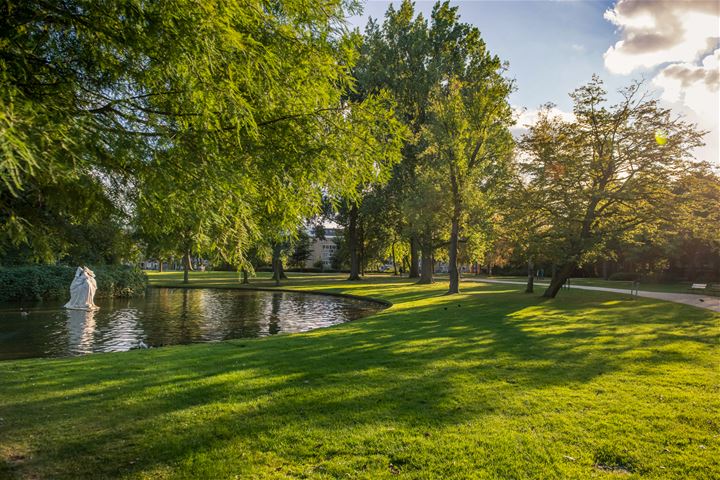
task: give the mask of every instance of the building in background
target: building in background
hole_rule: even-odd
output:
[[[325,233],[324,239],[319,239],[311,235],[311,254],[305,265],[308,268],[317,266],[318,262],[322,260],[323,268],[329,269],[332,265],[332,259],[338,247],[335,240],[341,235],[341,230],[334,228],[329,228],[325,229]]]

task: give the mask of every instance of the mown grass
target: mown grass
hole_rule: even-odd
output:
[[[297,275],[285,287],[366,295],[390,301],[395,305],[372,317],[311,333],[52,360],[43,359],[0,362],[0,478],[368,478],[493,478],[502,479],[605,478],[720,478],[719,315],[687,306],[587,291],[566,291],[557,299],[546,302],[511,285],[464,284],[461,296],[443,296],[447,285],[420,286],[378,275],[357,283],[341,281],[339,276]],[[236,275],[211,272],[192,274],[193,286],[236,287]],[[152,275],[155,284],[179,284],[180,274]]]

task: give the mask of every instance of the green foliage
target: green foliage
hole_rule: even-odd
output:
[[[44,265],[9,267],[0,267],[0,297],[5,301],[26,301],[53,300],[69,298],[69,288],[75,274],[76,267]],[[98,287],[95,298],[112,297],[126,297],[143,295],[147,284],[147,278],[144,272],[136,267],[120,266],[90,266],[95,274]]]
[[[288,265],[301,268],[305,266],[306,261],[310,258],[312,252],[311,247],[311,243],[309,235],[305,231],[304,229],[299,229],[297,237],[293,243],[293,247],[288,259]]]
[[[356,184],[382,178],[386,168],[397,161],[403,136],[402,127],[394,118],[393,102],[381,91],[357,101],[346,98],[354,82],[349,72],[356,58],[357,38],[342,27],[346,13],[355,9],[355,3],[342,0],[268,2],[159,0],[154,2],[73,0],[58,3],[33,0],[4,3],[0,32],[2,87],[0,91],[0,146],[2,153],[0,196],[0,248],[28,245],[37,260],[50,262],[62,258],[69,235],[66,227],[114,216],[126,227],[130,223],[153,256],[193,252],[237,265],[246,264],[246,253],[259,238],[258,225],[269,214],[281,230],[291,229],[317,211],[322,192],[354,196]]]
[[[702,143],[703,132],[659,105],[657,100],[642,94],[640,83],[635,83],[620,91],[622,102],[608,107],[602,81],[595,75],[590,82],[573,93],[575,120],[567,121],[551,116],[549,105],[521,141],[520,171],[525,181],[526,196],[542,221],[550,229],[551,249],[546,255],[562,266],[546,295],[552,296],[575,267],[603,258],[611,243],[639,231],[651,232],[666,220],[673,217],[678,199],[673,190],[673,181],[701,166],[691,161],[690,152]],[[663,144],[656,143],[655,134],[660,130],[668,132],[668,141]]]

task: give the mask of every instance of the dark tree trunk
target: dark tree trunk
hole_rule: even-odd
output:
[[[184,271],[183,282],[185,284],[189,283],[189,272],[191,269],[191,264],[190,253],[188,250],[183,257],[183,267]]]
[[[363,278],[365,275],[365,271],[367,267],[367,262],[365,252],[364,234],[364,230],[360,224],[357,229],[358,231],[357,240],[358,252],[360,268],[360,273]]]
[[[248,274],[247,270],[243,268],[242,271],[242,284],[249,284],[249,281]]]
[[[426,233],[421,244],[421,272],[418,284],[431,284],[434,282],[433,275],[432,242],[431,233],[427,232]]]
[[[360,261],[358,251],[358,234],[357,229],[358,209],[357,205],[353,205],[350,210],[349,214],[348,237],[348,245],[350,253],[350,274],[347,280],[354,281],[360,280]]]
[[[528,259],[528,269],[527,274],[528,276],[527,280],[526,293],[533,293],[534,291],[534,264],[532,259]]]
[[[409,274],[409,278],[417,278],[420,276],[418,268],[418,242],[415,236],[410,238],[410,257]]]
[[[604,280],[608,280],[609,275],[608,272],[608,264],[607,260],[603,260],[602,265],[602,277]]]
[[[394,277],[398,275],[398,270],[396,262],[395,247],[395,242],[393,242],[392,245],[392,260],[394,273]]]
[[[458,251],[459,223],[459,216],[460,210],[459,203],[456,203],[452,220],[449,250],[449,288],[447,294],[455,294],[459,293],[459,272],[457,263]]]
[[[161,257],[158,261],[158,272],[161,273],[163,272],[163,261]]]
[[[453,201],[453,209],[451,221],[451,229],[449,249],[448,255],[449,259],[449,288],[447,294],[455,294],[459,293],[459,282],[460,280],[457,261],[458,253],[459,225],[462,208],[460,193],[460,187],[455,169],[451,163],[450,175],[450,179]]]
[[[571,276],[577,265],[574,263],[568,263],[559,268],[554,268],[554,272],[549,286],[543,294],[543,297],[550,298],[554,298],[565,283],[567,279]]]
[[[286,280],[287,276],[285,275],[282,263],[281,254],[282,248],[281,244],[277,243],[273,245],[272,267],[273,273],[272,280],[274,280],[277,287],[281,280]]]

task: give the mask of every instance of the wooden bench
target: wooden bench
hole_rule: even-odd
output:
[[[690,288],[693,289],[703,289],[703,290],[707,288],[707,284],[695,283],[694,282]]]

